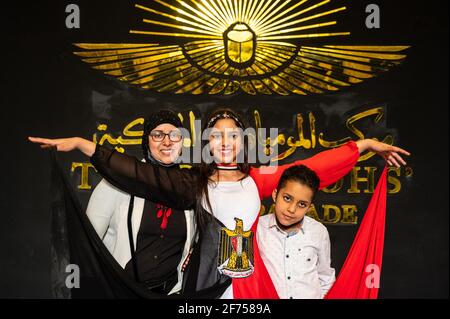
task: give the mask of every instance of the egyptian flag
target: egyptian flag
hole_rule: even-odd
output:
[[[387,168],[385,167],[376,188],[347,257],[335,283],[329,291],[325,298],[328,299],[376,299],[378,295],[383,255],[385,228],[387,185]]]
[[[385,225],[387,190],[387,168],[385,167],[376,188],[352,245],[349,253],[339,274],[337,279],[325,298],[328,299],[376,299],[378,295],[384,244]],[[254,273],[249,277],[241,279],[233,279],[233,293],[235,299],[277,299],[279,298],[270,276],[260,256],[255,234],[254,239]],[[252,231],[256,234],[258,219],[252,227]]]

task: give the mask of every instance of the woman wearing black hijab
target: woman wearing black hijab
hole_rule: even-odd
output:
[[[173,208],[138,197],[133,197],[115,187],[103,179],[97,186],[91,196],[86,212],[97,233],[111,254],[125,271],[152,292],[164,294],[171,294],[179,292],[182,286],[182,266],[189,254],[195,234],[194,214],[192,210],[183,211]],[[182,148],[181,121],[175,113],[169,110],[162,110],[151,114],[144,120],[144,131],[142,142],[144,161],[167,167],[176,166]]]

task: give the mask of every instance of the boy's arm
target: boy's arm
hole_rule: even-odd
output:
[[[332,286],[335,281],[335,270],[331,266],[331,247],[329,235],[327,230],[325,229],[321,242],[318,261],[318,271],[319,279],[322,291],[322,299],[326,295]]]

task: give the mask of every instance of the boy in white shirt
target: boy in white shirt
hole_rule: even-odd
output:
[[[315,173],[304,165],[288,168],[281,177],[277,188],[272,195],[275,205],[275,213],[262,216],[259,220],[257,235],[261,256],[265,264],[280,298],[285,299],[319,299],[324,297],[335,281],[335,271],[330,265],[330,241],[328,231],[324,225],[305,215],[310,207],[319,187],[319,179]]]

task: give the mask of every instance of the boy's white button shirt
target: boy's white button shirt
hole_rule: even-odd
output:
[[[300,229],[293,233],[288,234],[279,228],[274,213],[260,217],[257,232],[257,238],[261,256],[265,264],[280,298],[285,299],[316,299],[323,298],[335,281],[335,271],[330,265],[330,241],[328,232],[325,226],[309,217],[305,216]]]

